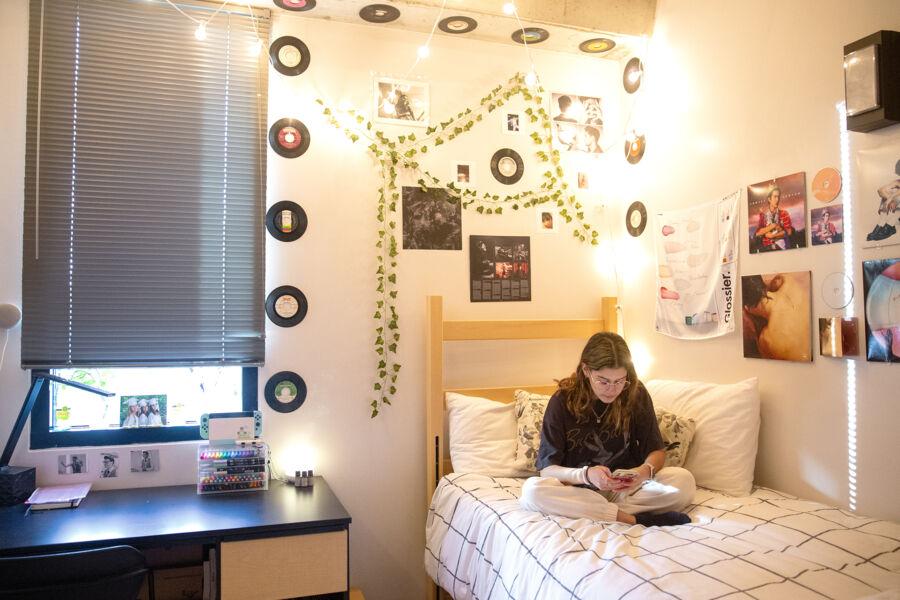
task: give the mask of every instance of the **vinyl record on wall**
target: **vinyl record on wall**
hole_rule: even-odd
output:
[[[396,7],[385,4],[371,4],[360,9],[359,14],[360,18],[368,22],[379,24],[392,22],[400,17],[400,12]]]
[[[307,216],[302,207],[291,201],[279,201],[269,208],[266,215],[266,228],[273,237],[281,241],[289,242],[300,238],[306,231],[308,224]]]
[[[634,201],[629,207],[626,212],[626,228],[629,234],[636,238],[643,233],[647,223],[647,213],[645,205],[639,201]]]
[[[513,184],[519,181],[524,173],[524,163],[520,155],[514,150],[508,148],[504,148],[495,152],[491,160],[490,167],[493,176],[500,182],[507,185]]]
[[[308,309],[308,304],[305,295],[298,289],[292,286],[281,286],[270,292],[266,300],[266,313],[272,322],[282,327],[292,327],[300,323],[306,316]]]
[[[274,411],[282,413],[290,413],[302,406],[307,396],[307,387],[304,380],[296,373],[288,371],[282,371],[271,376],[265,385],[264,396],[267,403]]]
[[[274,0],[274,4],[279,7],[291,11],[309,11],[316,7],[316,0]]]
[[[443,19],[438,23],[438,28],[446,33],[455,34],[463,34],[473,31],[477,26],[477,21],[471,17],[463,16],[451,16]]]
[[[640,135],[630,140],[626,140],[624,148],[625,156],[628,162],[632,164],[638,163],[644,155],[646,144],[644,135]]]
[[[643,66],[641,60],[637,57],[633,57],[627,62],[623,72],[623,86],[627,93],[631,94],[637,91],[641,85],[643,72]]]
[[[270,127],[268,139],[271,146],[275,152],[284,157],[289,158],[295,158],[301,156],[308,149],[310,142],[310,135],[308,130],[302,122],[296,119],[285,118],[277,121]]]
[[[549,32],[545,29],[534,27],[525,27],[527,28],[515,30],[511,35],[511,39],[517,43],[524,44],[536,44],[544,41],[549,38]]]
[[[616,45],[615,41],[610,38],[593,38],[584,41],[579,44],[579,50],[586,53],[603,53],[613,49]]]
[[[275,40],[270,46],[269,54],[270,62],[279,73],[290,76],[294,76],[302,74],[308,67],[310,63],[310,53],[308,48],[302,41],[295,37],[291,36],[282,36]]]

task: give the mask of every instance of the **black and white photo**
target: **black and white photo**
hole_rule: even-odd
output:
[[[159,471],[159,450],[153,449],[149,450],[145,449],[143,450],[134,450],[130,451],[130,469],[132,473],[147,472],[154,472]]]
[[[403,249],[450,250],[462,250],[461,203],[457,198],[452,198],[445,189],[437,188],[402,187]]]
[[[119,454],[112,452],[105,452],[100,455],[101,460],[100,473],[100,478],[114,478],[118,477],[119,459]]]
[[[591,154],[603,153],[602,144],[604,125],[602,103],[602,98],[570,94],[552,93],[550,111],[553,142],[554,147],[561,150],[576,151]]]
[[[69,475],[82,474],[87,472],[87,455],[82,453],[77,454],[62,454],[57,456],[58,472],[59,475]]]
[[[469,242],[470,260],[470,302],[481,302],[531,301],[530,237],[525,236],[484,236],[472,235]]]
[[[427,83],[387,78],[374,78],[374,100],[373,121],[380,123],[427,127],[429,123],[429,88]]]
[[[524,123],[522,113],[515,111],[502,111],[502,129],[505,134],[517,135],[522,132]]]

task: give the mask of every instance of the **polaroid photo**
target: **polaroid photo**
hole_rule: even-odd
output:
[[[130,451],[130,469],[132,473],[156,472],[160,470],[159,449],[152,449],[150,450],[134,450]]]
[[[559,213],[558,209],[554,207],[540,205],[535,207],[536,223],[536,228],[538,233],[557,233],[559,230],[560,222],[562,218]]]
[[[502,131],[507,134],[516,135],[523,133],[525,121],[522,113],[518,111],[509,111],[505,110],[501,112],[501,121]]]
[[[425,127],[429,126],[430,111],[429,88],[428,83],[387,78],[374,78],[374,96],[373,121],[377,123]]]
[[[58,472],[59,475],[74,475],[87,473],[87,455],[82,452],[77,454],[62,454],[57,456]]]

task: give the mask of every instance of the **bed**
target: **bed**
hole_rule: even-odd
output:
[[[448,341],[496,339],[585,338],[598,330],[616,330],[615,298],[603,298],[599,319],[567,321],[443,321],[441,297],[427,297],[426,386],[427,517],[424,559],[430,598],[451,596],[454,600],[649,598],[685,599],[704,598],[900,598],[900,524],[857,516],[839,509],[757,486],[740,498],[700,487],[688,510],[693,522],[685,526],[649,528],[546,515],[521,509],[518,500],[524,479],[454,471],[447,457],[445,434],[445,392],[455,392],[511,403],[515,389],[524,388],[536,393],[551,394],[555,386],[543,385],[455,390],[443,388],[443,344]]]

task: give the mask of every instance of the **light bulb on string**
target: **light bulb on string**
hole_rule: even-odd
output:
[[[197,27],[194,33],[195,37],[198,41],[203,41],[207,38],[206,26],[206,22],[200,22]]]
[[[418,48],[417,54],[420,59],[424,59],[430,57],[430,49],[428,45],[423,45]]]
[[[257,38],[251,45],[250,52],[251,56],[259,56],[261,52],[263,47],[263,43],[261,39]]]
[[[538,78],[536,73],[534,69],[532,69],[524,76],[524,81],[527,87],[532,88],[536,86],[538,82]]]
[[[503,12],[507,15],[512,15],[516,13],[516,7],[514,2],[506,2],[503,6]]]

